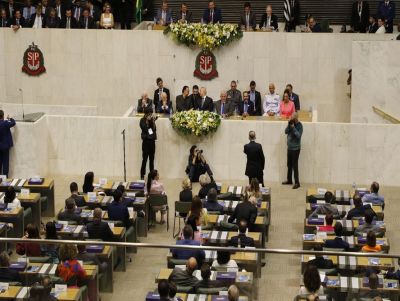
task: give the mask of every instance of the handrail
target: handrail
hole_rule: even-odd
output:
[[[156,244],[152,243],[141,243],[119,242],[100,241],[90,240],[55,240],[11,238],[0,238],[0,243],[4,242],[19,243],[59,244],[93,245],[97,245],[121,247],[153,248],[162,249],[178,249],[199,250],[222,251],[256,253],[275,254],[294,255],[322,255],[345,256],[367,257],[382,258],[400,258],[400,254],[363,253],[357,252],[320,251],[308,250],[275,249],[265,248],[253,248],[239,249],[235,247],[205,246],[181,245]]]
[[[400,124],[400,120],[394,117],[380,109],[374,106],[372,106],[374,112],[384,119],[389,121],[390,122],[394,124]]]

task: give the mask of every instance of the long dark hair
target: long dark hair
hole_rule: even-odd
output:
[[[94,191],[93,190],[94,173],[91,171],[90,171],[86,173],[84,178],[83,191],[85,193]]]
[[[55,223],[53,222],[47,222],[46,227],[46,239],[58,239]]]
[[[195,196],[192,201],[191,206],[191,210],[190,208],[191,215],[196,215],[201,216],[202,208],[203,210],[203,205],[201,199],[197,196]]]
[[[313,293],[317,292],[319,289],[321,285],[321,281],[320,276],[318,270],[315,266],[311,265],[306,268],[303,278],[304,285],[308,291],[308,292]]]
[[[147,193],[150,194],[150,193],[152,182],[155,178],[157,176],[158,172],[157,170],[153,170],[149,172],[147,180]]]
[[[198,219],[199,221],[200,216],[198,215],[191,214],[188,218],[186,224],[190,226],[191,226],[191,227],[193,231],[193,237],[191,238],[194,238],[194,232],[198,231],[197,224]]]
[[[37,227],[36,226],[32,224],[28,224],[26,227],[25,231],[27,232],[29,240],[30,239],[40,239],[39,231]]]
[[[12,203],[13,201],[16,197],[16,193],[14,187],[10,186],[5,193],[4,199],[4,203],[9,204],[7,203]]]
[[[192,145],[190,149],[190,155],[194,156],[192,155],[194,155],[193,151],[195,151],[193,150],[197,148],[197,146],[196,145]]]

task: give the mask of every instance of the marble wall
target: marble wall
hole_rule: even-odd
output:
[[[398,99],[400,91],[400,61],[398,55],[400,52],[400,45],[399,41],[358,41],[353,43],[352,53],[353,59],[353,76],[352,93],[351,116],[351,122],[372,123],[388,123],[372,110],[372,106],[375,106],[400,120],[400,108]]]
[[[107,117],[46,116],[35,124],[18,124],[15,130],[16,147],[13,154],[12,175],[28,177],[33,174],[82,175],[89,170],[93,170],[95,174],[108,177],[113,176],[123,178],[123,165],[122,130],[126,129],[126,157],[128,179],[138,179],[141,160],[141,142],[138,118]],[[400,177],[397,168],[400,157],[400,137],[395,129],[395,125],[327,123],[304,123],[304,130],[300,160],[300,178],[303,183],[366,184],[375,179],[384,185],[399,186]],[[162,178],[181,178],[185,176],[184,172],[187,162],[188,150],[193,143],[203,149],[207,159],[215,173],[216,179],[235,180],[246,179],[244,173],[246,160],[243,151],[243,146],[247,141],[248,130],[256,130],[257,139],[263,146],[266,157],[265,182],[279,182],[285,179],[286,169],[286,138],[283,132],[287,122],[241,121],[223,121],[217,133],[205,138],[183,137],[173,130],[168,119],[159,119],[157,123],[156,166]]]
[[[31,113],[42,112],[49,115],[67,115],[90,116],[97,116],[97,106],[85,106],[63,105],[53,105],[31,104],[25,104],[22,111],[22,105],[13,103],[0,103],[0,108],[6,112],[11,116],[15,116],[22,117],[22,113],[24,109],[25,115]]]
[[[247,89],[250,80],[256,80],[260,92],[265,93],[269,82],[274,82],[279,93],[282,93],[286,83],[292,83],[295,89],[300,95],[303,109],[316,108],[322,121],[348,122],[350,118],[350,102],[347,96],[349,88],[346,84],[348,69],[352,66],[351,45],[353,40],[391,39],[391,35],[275,33],[245,33],[243,39],[215,52],[219,74],[218,78],[210,82],[203,82],[193,77],[195,58],[198,52],[176,44],[172,39],[165,37],[161,31],[111,31],[45,30],[25,29],[15,32],[10,29],[0,29],[0,102],[13,103],[20,103],[19,87],[24,90],[24,103],[29,104],[87,106],[97,106],[97,114],[108,116],[121,116],[131,104],[136,102],[143,90],[154,91],[156,77],[161,76],[174,96],[180,93],[182,86],[196,84],[207,86],[211,97],[217,98],[221,89],[227,88],[231,80],[238,80],[239,90]],[[21,72],[23,53],[32,41],[39,46],[43,53],[47,72],[39,77],[30,77]]]

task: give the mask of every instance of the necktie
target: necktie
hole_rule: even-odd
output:
[[[88,19],[89,18],[85,17],[85,29],[88,29]]]
[[[247,113],[248,109],[248,105],[246,102],[244,105],[244,113]]]
[[[249,15],[247,12],[246,17],[246,27],[249,27]]]
[[[202,98],[201,108],[202,107],[204,106],[205,98],[206,97]]]
[[[268,16],[267,19],[267,26],[270,27],[270,16]]]
[[[184,12],[182,15],[182,19],[185,20],[186,14]]]
[[[210,22],[213,23],[213,10],[211,10],[210,13]]]
[[[16,25],[18,25],[19,27],[20,21],[19,23],[19,19],[16,19]]]
[[[68,16],[67,21],[67,27],[69,30],[70,26],[70,19]]]
[[[224,107],[225,103],[222,103],[221,106],[221,115],[225,114],[224,113]]]

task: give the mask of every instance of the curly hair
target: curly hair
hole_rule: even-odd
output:
[[[76,245],[68,244],[62,244],[60,247],[59,252],[59,256],[61,261],[71,260],[76,258],[77,257],[78,251]]]
[[[320,276],[318,270],[315,266],[311,265],[306,268],[306,269],[303,276],[304,285],[305,287],[310,293],[314,293],[318,291],[321,285],[321,281]]]

